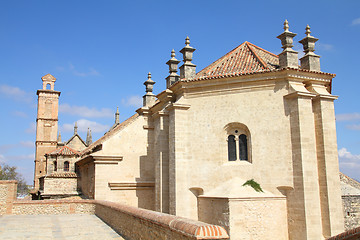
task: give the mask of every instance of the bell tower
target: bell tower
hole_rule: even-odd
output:
[[[45,154],[57,148],[58,116],[58,103],[60,92],[54,90],[54,86],[56,78],[50,74],[48,74],[42,77],[43,86],[42,89],[37,91],[38,99],[38,107],[36,123],[36,141],[35,145],[36,147],[35,160],[34,183],[34,189],[39,190],[39,178],[45,175],[46,167]]]

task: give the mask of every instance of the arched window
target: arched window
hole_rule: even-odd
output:
[[[245,134],[241,134],[239,137],[239,150],[240,160],[248,160],[248,156],[247,141],[247,136]]]
[[[49,90],[51,90],[51,84],[49,83],[46,84],[46,89]]]
[[[66,161],[64,163],[64,171],[67,171],[65,172],[69,171],[69,163],[70,162]]]
[[[53,163],[54,169],[53,167],[54,171],[57,171],[57,161],[54,161]]]
[[[238,160],[243,161],[247,161],[251,162],[251,153],[250,148],[251,150],[250,139],[250,133],[248,129],[245,125],[241,123],[235,122],[236,123],[231,123],[225,126],[225,130],[227,135],[228,155],[228,161],[234,161]]]
[[[228,160],[231,161],[236,161],[237,157],[236,150],[236,145],[235,136],[233,135],[229,135],[228,138]]]

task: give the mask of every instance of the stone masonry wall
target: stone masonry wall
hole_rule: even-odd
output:
[[[94,214],[94,210],[95,208],[94,203],[90,200],[44,200],[40,201],[21,201],[13,203],[12,214],[15,215],[22,215],[43,214]]]
[[[13,180],[0,180],[0,215],[8,214],[11,213],[12,206],[13,202],[16,198],[17,188],[17,181]]]
[[[360,196],[358,195],[353,196],[349,195],[347,196],[342,196],[344,210],[345,224],[345,230],[349,230],[360,226]]]

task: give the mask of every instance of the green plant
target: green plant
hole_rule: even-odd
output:
[[[264,192],[261,187],[260,184],[255,181],[253,180],[255,179],[252,179],[247,181],[241,186],[249,186],[253,188],[256,192]]]

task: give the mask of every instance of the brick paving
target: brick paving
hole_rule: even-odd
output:
[[[84,239],[89,240],[119,240],[124,239],[95,215],[81,214],[75,214],[67,215],[62,215],[0,215],[0,239],[15,239],[20,240],[25,239],[44,240],[53,239],[80,240]]]

